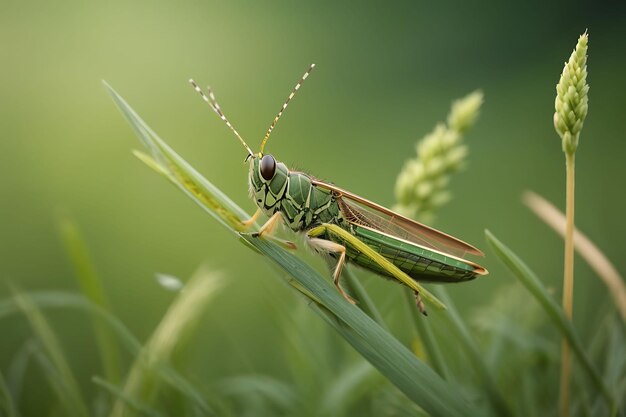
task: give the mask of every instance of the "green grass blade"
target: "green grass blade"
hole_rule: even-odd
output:
[[[102,309],[83,296],[71,293],[55,291],[44,291],[40,292],[28,293],[29,298],[39,309],[56,308],[63,308],[78,309],[94,315],[109,325],[114,334],[118,337],[123,347],[134,356],[139,357],[142,350],[142,345],[132,334],[124,324],[109,312]],[[158,373],[159,377],[171,387],[175,389],[192,400],[195,405],[206,414],[212,414],[211,409],[201,393],[197,390],[191,382],[166,363],[152,363],[153,370]],[[14,299],[0,300],[0,319],[21,312]]]
[[[175,349],[179,349],[186,338],[190,335],[209,302],[215,295],[223,283],[221,276],[216,273],[202,270],[195,274],[179,294],[140,353],[130,371],[123,388],[124,398],[132,398],[144,403],[151,403],[158,386],[158,364],[167,363]],[[127,415],[127,402],[121,399],[116,402],[110,417],[121,417]]]
[[[438,297],[448,306],[449,314],[442,315],[449,325],[445,327],[455,333],[457,339],[470,359],[469,361],[476,371],[481,379],[486,392],[494,410],[498,416],[511,416],[512,412],[502,396],[492,373],[487,365],[479,348],[475,340],[456,309],[445,289],[441,287],[437,287],[435,291]]]
[[[89,412],[78,384],[64,355],[61,345],[55,333],[41,312],[32,300],[25,294],[13,289],[13,295],[16,304],[27,319],[34,334],[43,349],[44,352],[58,378],[58,381],[51,381],[53,387],[57,384],[61,385],[65,388],[60,399],[65,405],[67,409],[68,415],[73,415],[85,417],[89,417]]]
[[[495,237],[490,231],[486,230],[485,232],[488,243],[502,262],[507,266],[544,309],[548,316],[567,340],[583,369],[595,386],[605,399],[608,404],[610,410],[614,413],[617,404],[615,399],[595,368],[584,350],[583,346],[571,322],[567,320],[561,308],[549,294],[539,279],[521,259],[506,246]]]
[[[44,351],[41,345],[35,341],[31,349],[32,358],[34,358],[34,363],[38,364],[48,381],[48,383],[51,389],[56,395],[68,415],[76,415],[71,412],[75,412],[74,407],[74,400],[73,387],[69,386],[67,381],[62,377],[59,371],[51,361]]]
[[[107,381],[95,375],[92,380],[95,384],[110,394],[119,401],[123,402],[131,409],[138,414],[153,417],[163,417],[163,414],[143,403],[133,398],[126,395],[124,391],[114,384]]]
[[[61,219],[58,225],[58,229],[73,267],[82,293],[93,303],[106,311],[110,311],[110,306],[106,298],[101,281],[98,276],[85,243],[76,224],[68,219]],[[121,371],[119,350],[116,342],[109,329],[101,319],[94,317],[94,329],[96,341],[100,352],[105,378],[115,383],[120,381]]]
[[[122,97],[105,82],[103,82],[105,87],[122,113],[129,122],[140,140],[150,152],[150,156],[139,153],[140,159],[161,174],[167,176],[173,183],[219,222],[231,230],[238,231],[242,230],[241,220],[249,218],[247,214],[216,187],[208,181],[167,145],[136,113],[125,101]]]
[[[17,417],[17,410],[12,398],[10,391],[1,372],[0,374],[0,415],[8,417]]]
[[[440,376],[445,380],[450,382],[450,372],[445,360],[443,358],[437,342],[430,326],[429,320],[425,320],[424,317],[415,314],[415,297],[413,291],[407,288],[403,288],[403,291],[408,309],[408,314],[420,339],[420,341],[424,347],[429,363]]]
[[[365,358],[414,402],[433,416],[452,416],[481,415],[472,406],[462,399],[458,393],[430,368],[413,355],[406,347],[377,324],[361,310],[347,302],[332,285],[298,257],[268,241],[245,235],[243,237],[279,266],[292,275],[298,282],[303,287],[319,301],[322,307],[317,311],[324,312],[323,317]]]
[[[34,351],[39,348],[37,341],[32,338],[25,340],[10,361],[6,374],[6,380],[15,403],[20,404],[23,390],[24,392],[25,386],[26,374],[34,356]]]
[[[301,402],[292,385],[286,383],[271,377],[262,375],[242,375],[223,379],[219,385],[220,390],[222,394],[235,398],[244,403],[248,397],[259,396],[263,398],[267,403],[271,404],[273,409],[277,409],[281,411],[281,415],[285,413],[295,415],[297,410],[301,409]]]
[[[382,316],[376,307],[368,293],[367,293],[351,267],[344,267],[342,274],[349,291],[358,302],[357,305],[362,310],[384,329],[389,330]]]

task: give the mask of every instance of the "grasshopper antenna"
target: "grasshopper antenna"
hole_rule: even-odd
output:
[[[298,82],[282,106],[276,117],[274,119],[265,136],[262,141],[260,148],[260,153],[262,154],[266,143],[272,131],[285,110],[297,91],[298,91],[303,83],[315,67],[315,64],[311,64],[309,68]]]
[[[253,152],[237,131],[225,116],[215,98],[213,91],[208,86],[207,88],[208,96],[206,95],[193,79],[188,80],[195,90],[199,93],[202,98],[211,108],[225,123],[235,135],[246,149],[251,157],[255,154]]]

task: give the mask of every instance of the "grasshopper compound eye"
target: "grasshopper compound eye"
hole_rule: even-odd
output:
[[[275,173],[276,166],[276,162],[273,156],[269,154],[263,156],[260,162],[260,172],[263,178],[268,181],[272,179]]]

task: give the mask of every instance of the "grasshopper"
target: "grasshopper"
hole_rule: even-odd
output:
[[[257,206],[255,214],[243,224],[246,228],[254,224],[262,213],[269,218],[254,235],[272,239],[290,248],[296,248],[293,243],[279,239],[272,234],[277,223],[285,223],[292,231],[306,234],[308,244],[317,252],[330,254],[336,261],[332,275],[335,286],[347,301],[354,304],[354,300],[344,291],[340,284],[341,272],[346,260],[384,277],[399,281],[414,291],[417,307],[423,315],[427,313],[419,292],[424,290],[418,282],[452,283],[467,281],[488,273],[486,269],[464,258],[468,254],[484,256],[479,249],[454,237],[403,216],[364,198],[304,172],[292,170],[269,154],[264,153],[265,145],[277,123],[290,102],[314,68],[314,63],[298,81],[271,124],[261,143],[259,153],[254,153],[226,117],[216,100],[213,92],[209,87],[206,94],[191,78],[190,83],[203,99],[237,137],[248,153],[245,161],[249,163],[249,191]]]

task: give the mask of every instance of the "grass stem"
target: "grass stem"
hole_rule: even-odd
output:
[[[613,299],[616,306],[624,323],[626,323],[626,286],[625,281],[617,270],[615,266],[607,257],[586,235],[576,228],[574,228],[574,247],[576,251],[596,273],[606,286],[609,294]],[[565,230],[566,218],[558,209],[544,198],[534,192],[528,191],[523,194],[523,202],[542,220],[563,237],[565,236]]]
[[[564,268],[563,295],[563,308],[565,317],[572,322],[573,312],[574,261],[574,214],[575,200],[574,196],[575,188],[575,152],[566,152],[566,220],[565,243]],[[559,406],[561,417],[568,417],[570,413],[569,405],[570,401],[571,357],[570,347],[567,340],[563,337],[561,351],[561,368],[560,383]]]

